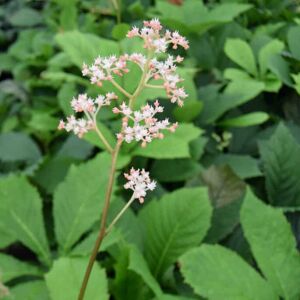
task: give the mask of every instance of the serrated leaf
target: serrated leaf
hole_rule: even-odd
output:
[[[50,293],[51,299],[60,300],[73,299],[77,299],[80,287],[82,282],[86,267],[88,263],[88,258],[71,258],[63,257],[55,261],[53,265],[51,270],[45,275],[46,283]],[[105,272],[96,262],[94,265],[86,292],[85,297],[86,300],[94,300],[99,299],[108,300],[109,298],[107,288],[107,281],[106,277]]]
[[[21,242],[33,251],[37,253],[40,258],[44,263],[49,264],[50,262],[50,252],[44,226],[42,211],[42,201],[36,189],[28,183],[24,177],[10,176],[0,180],[0,220],[9,228],[9,232],[13,235],[15,239]]]
[[[265,204],[254,196],[249,189],[241,210],[241,221],[244,233],[251,247],[252,252],[260,268],[264,275],[271,284],[274,290],[277,294],[285,299],[295,300],[300,298],[300,289],[298,277],[300,279],[300,257],[290,225],[281,211]],[[272,255],[270,255],[270,249],[272,249]]]
[[[228,39],[225,45],[224,51],[229,58],[237,64],[246,70],[251,74],[255,76],[257,76],[257,68],[255,58],[251,48],[248,43],[240,39]]]
[[[145,241],[145,256],[155,277],[161,277],[168,267],[182,254],[189,249],[199,244],[204,237],[209,227],[212,210],[208,197],[206,188],[185,188],[163,196],[159,201],[153,200],[142,210],[139,216],[147,237]]]
[[[154,293],[158,297],[162,295],[162,291],[158,283],[151,273],[146,261],[145,260],[143,256],[135,246],[131,245],[129,249],[129,262],[128,269],[133,271],[142,277],[145,283],[151,288]]]
[[[111,161],[110,156],[106,153],[102,153],[95,158],[82,165],[71,167],[66,178],[57,188],[54,194],[54,216],[56,237],[61,250],[65,253],[69,251],[73,244],[79,239],[82,234],[91,228],[91,227],[100,217],[105,195]]]
[[[249,265],[240,257],[234,252],[224,247],[217,245],[203,245],[198,248],[193,249],[184,254],[180,259],[181,271],[186,282],[193,287],[196,293],[208,299],[221,300],[248,300],[252,299],[269,300],[278,300],[278,298],[274,293],[267,282]]]
[[[191,124],[180,124],[174,133],[166,132],[164,138],[161,140],[155,139],[148,145],[144,148],[138,147],[134,150],[133,155],[160,159],[183,158],[190,157],[189,148],[189,142],[195,139],[201,134],[202,130],[198,128]]]
[[[266,186],[270,202],[276,206],[289,206],[296,207],[300,205],[300,167],[299,169],[300,161],[300,147],[286,127],[281,123],[277,128],[275,132],[268,141],[262,141],[259,145],[259,147],[263,163],[263,167],[266,178]]]
[[[11,280],[25,275],[40,276],[42,275],[42,271],[37,267],[28,263],[21,261],[17,259],[12,256],[4,254],[5,253],[0,253],[0,269],[1,279],[4,283]]]

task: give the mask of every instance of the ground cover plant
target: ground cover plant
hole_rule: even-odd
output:
[[[300,193],[300,104],[300,22],[298,16],[300,5],[297,1],[240,1],[236,0],[210,1],[193,0],[179,1],[124,1],[2,1],[0,10],[1,34],[0,73],[0,299],[71,299],[161,300],[212,299],[300,299],[299,215]]]

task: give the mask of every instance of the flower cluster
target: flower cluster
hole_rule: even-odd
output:
[[[133,141],[141,142],[142,147],[144,147],[154,139],[157,138],[162,139],[164,136],[161,130],[168,130],[174,132],[177,126],[177,123],[171,124],[168,119],[165,119],[160,121],[154,116],[158,113],[163,112],[163,108],[158,101],[155,101],[154,106],[148,104],[144,106],[138,111],[132,111],[124,102],[119,108],[115,107],[113,110],[114,113],[120,113],[124,115],[122,129],[121,133],[117,134],[118,140],[123,141],[129,143]],[[133,124],[131,127],[129,124],[129,120],[133,120]]]
[[[64,129],[68,132],[73,131],[75,135],[76,135],[80,138],[82,138],[84,134],[88,132],[89,130],[94,129],[94,122],[91,120],[87,120],[83,118],[77,119],[72,115],[68,117],[67,118],[67,122],[60,120],[60,122],[58,128],[59,129],[61,130]]]
[[[185,91],[183,87],[178,87],[178,83],[182,82],[183,80],[176,72],[177,69],[176,62],[178,63],[182,62],[183,58],[178,55],[175,59],[173,56],[169,55],[166,61],[159,61],[155,58],[151,60],[150,65],[150,71],[151,77],[157,80],[161,78],[164,82],[163,87],[165,88],[167,95],[170,99],[172,103],[176,103],[180,106],[183,106],[183,100],[188,96]]]
[[[113,78],[113,74],[121,76],[125,73],[129,72],[127,65],[127,56],[125,55],[118,58],[114,55],[107,57],[103,57],[99,56],[95,59],[94,63],[90,66],[83,64],[82,72],[83,76],[89,76],[92,84],[96,84],[101,87],[103,81],[111,81]]]
[[[149,172],[146,172],[143,168],[142,170],[138,169],[131,168],[129,174],[125,173],[124,175],[125,177],[128,181],[124,186],[125,189],[131,189],[133,192],[133,197],[134,199],[138,199],[140,203],[144,203],[144,197],[146,196],[146,192],[149,190],[153,191],[154,190],[156,186],[156,182],[150,179],[149,174]]]
[[[77,119],[72,115],[68,117],[66,122],[61,120],[58,127],[60,130],[64,129],[68,132],[73,131],[75,135],[81,138],[86,133],[90,130],[95,129],[96,124],[95,123],[95,119],[96,115],[102,106],[108,106],[111,104],[111,100],[117,99],[116,93],[108,93],[105,95],[100,95],[95,99],[90,98],[85,94],[81,94],[76,98],[74,97],[71,102],[72,109],[76,112],[81,113],[79,112],[84,112],[88,119],[81,118]]]
[[[188,41],[176,31],[171,33],[168,29],[164,32],[160,32],[163,28],[158,19],[153,19],[149,21],[144,21],[144,26],[141,30],[134,26],[127,34],[127,38],[137,37],[141,37],[144,41],[144,48],[152,50],[156,53],[166,52],[169,44],[171,44],[173,49],[177,49],[178,45],[184,48],[185,50],[189,48]]]

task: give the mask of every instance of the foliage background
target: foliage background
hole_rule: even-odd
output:
[[[181,71],[189,97],[181,110],[164,101],[164,93],[144,92],[139,99],[140,103],[160,98],[172,120],[181,122],[178,131],[164,140],[155,142],[143,150],[135,145],[124,149],[118,163],[119,175],[131,165],[147,168],[159,183],[158,189],[150,195],[143,206],[136,203],[105,241],[93,273],[86,299],[160,299],[164,300],[177,299],[300,299],[299,217],[300,195],[300,17],[300,2],[295,0],[232,0],[208,1],[194,0],[178,1],[122,0],[117,11],[110,1],[99,0],[83,1],[69,0],[35,1],[0,1],[0,73],[0,265],[1,275],[0,294],[6,299],[75,300],[96,234],[110,161],[102,146],[91,133],[81,140],[56,130],[59,119],[70,113],[69,102],[77,93],[85,91],[92,96],[110,89],[107,85],[101,89],[93,87],[81,75],[80,69],[83,62],[90,62],[97,56],[137,51],[139,45],[123,38],[131,25],[142,25],[142,20],[157,17],[169,28],[179,31],[189,39],[190,47]],[[110,217],[111,219],[130,196],[122,190],[123,179],[121,174],[116,182]],[[108,139],[112,140],[117,124],[114,116],[107,109],[99,121]],[[139,73],[134,68],[120,83],[130,90],[134,89]]]

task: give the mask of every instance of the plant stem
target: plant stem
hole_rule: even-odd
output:
[[[135,198],[133,194],[132,197],[130,199],[118,214],[113,220],[109,226],[108,227],[106,231],[106,234],[109,234],[113,227],[124,213],[130,206],[133,202],[134,202]]]
[[[117,160],[121,144],[118,142],[112,154],[112,162],[109,179],[105,198],[104,207],[102,212],[100,228],[99,233],[92,252],[83,280],[81,288],[79,293],[78,300],[83,300],[91,272],[99,250],[101,244],[105,236],[106,230],[106,224],[109,206],[110,204],[110,200],[112,193],[113,185],[115,177]]]
[[[129,103],[129,107],[132,108],[133,108],[134,102],[141,92],[145,85],[147,81],[147,78],[149,67],[150,62],[152,57],[152,53],[150,52],[149,51],[147,60],[145,64],[145,68],[138,86],[131,98],[130,97]]]
[[[111,82],[114,86],[128,98],[132,98],[133,95],[132,95],[122,88],[116,81],[112,79]]]
[[[100,130],[97,125],[96,120],[95,121],[95,130],[98,135],[100,139],[103,143],[107,151],[111,154],[113,154],[114,150],[113,149],[110,145],[106,139],[103,135],[101,131]]]
[[[157,85],[149,84],[145,84],[145,87],[150,88],[162,89],[165,87],[162,85]]]

